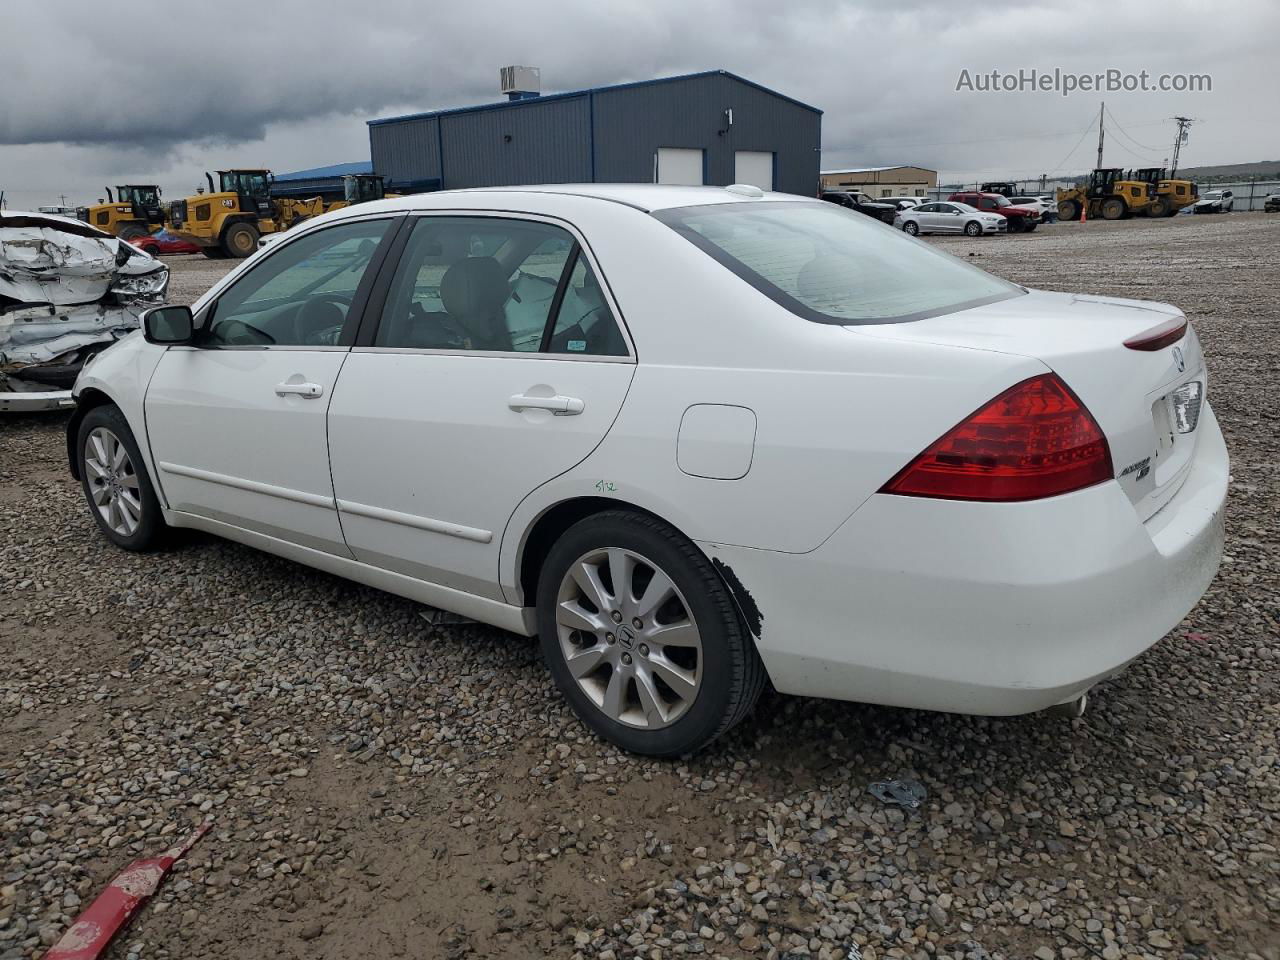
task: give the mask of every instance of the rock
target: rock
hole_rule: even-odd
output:
[[[313,921],[303,926],[299,933],[300,938],[305,941],[309,941],[314,940],[321,936],[324,931],[324,927],[322,923],[318,921]]]

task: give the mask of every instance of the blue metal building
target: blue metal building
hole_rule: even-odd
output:
[[[373,170],[387,178],[388,190],[451,188],[561,182],[654,182],[723,185],[744,181],[769,189],[812,196],[818,189],[821,110],[725,71],[715,71],[368,121]]]
[[[372,164],[366,160],[356,162],[342,163],[275,175],[271,188],[271,195],[279,197],[305,198],[320,195],[334,194],[340,196],[343,192],[343,177],[347,175],[360,174],[368,174],[372,172]]]

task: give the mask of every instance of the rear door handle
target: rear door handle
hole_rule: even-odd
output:
[[[558,416],[569,416],[581,414],[585,408],[585,404],[582,399],[557,395],[548,397],[521,395],[515,395],[509,398],[508,404],[510,409],[517,412],[532,409],[540,409],[549,410]]]
[[[323,395],[324,389],[320,384],[309,382],[291,382],[287,381],[275,385],[275,393],[279,396],[296,395],[308,399],[316,399]]]

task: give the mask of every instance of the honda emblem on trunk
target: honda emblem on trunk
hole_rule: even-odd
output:
[[[1172,352],[1173,358],[1179,372],[1185,372],[1185,360],[1183,352],[1180,347],[1174,345]]]

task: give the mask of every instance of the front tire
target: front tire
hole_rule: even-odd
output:
[[[83,490],[92,515],[100,530],[116,545],[129,551],[145,551],[158,545],[166,529],[158,500],[134,436],[122,412],[112,404],[93,408],[81,422],[77,436],[80,475]]]
[[[1112,197],[1104,201],[1101,207],[1101,212],[1104,219],[1112,221],[1123,219],[1127,214],[1128,210],[1127,206],[1123,200],[1118,198]]]
[[[1161,218],[1169,216],[1173,212],[1171,201],[1165,197],[1157,197],[1146,209],[1146,216],[1153,218]]]
[[[968,237],[980,237],[983,231],[981,224],[976,221],[970,221],[965,225],[964,232]]]
[[[917,236],[920,232],[918,224],[913,221],[906,221],[902,228],[904,232],[912,236]]]
[[[557,685],[576,712],[597,734],[629,751],[659,757],[681,756],[702,748],[742,720],[753,707],[765,683],[764,667],[722,580],[704,554],[685,537],[658,519],[627,511],[610,511],[584,519],[565,532],[549,553],[541,571],[537,592],[537,616],[543,656]]]
[[[136,223],[130,223],[121,228],[118,234],[119,238],[127,242],[142,237],[149,236],[148,231],[142,226]]]
[[[259,232],[253,225],[243,222],[237,222],[228,227],[223,237],[222,245],[226,255],[233,258],[242,259],[249,256],[257,250]]]

